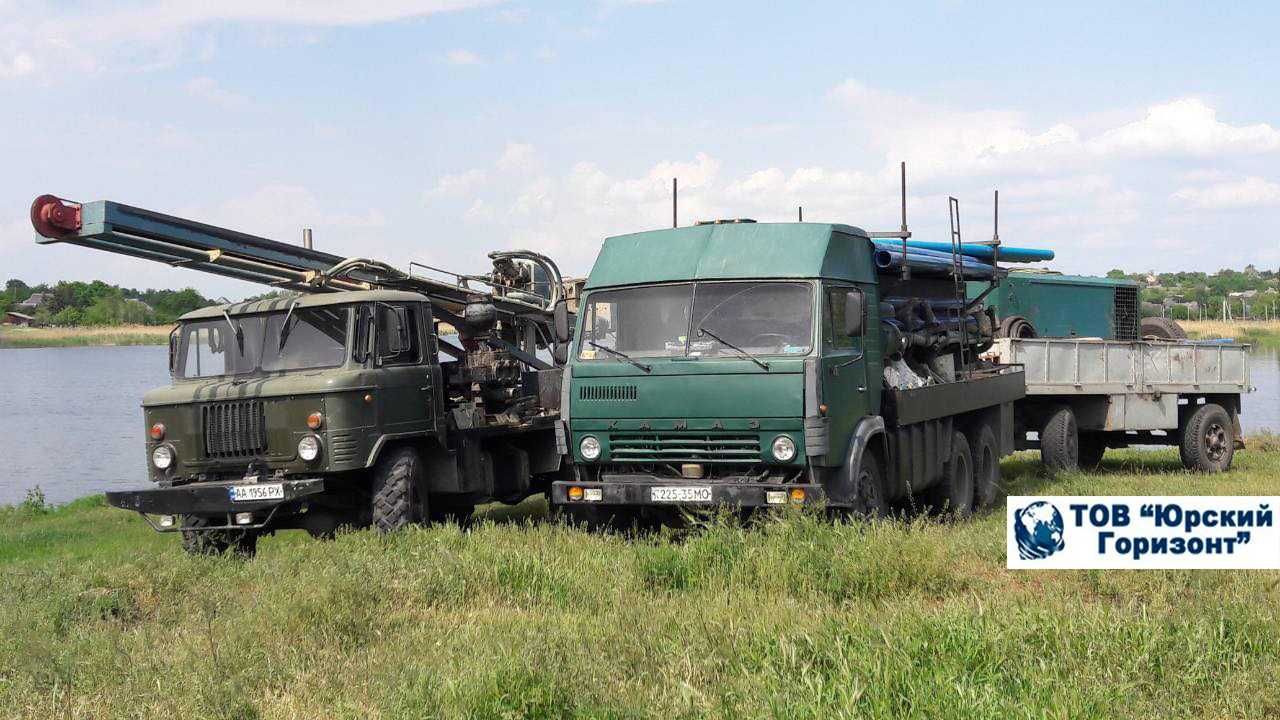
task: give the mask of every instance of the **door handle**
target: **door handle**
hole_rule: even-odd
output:
[[[861,393],[866,391],[866,387],[864,385],[860,385],[858,386],[857,386],[856,390]]]

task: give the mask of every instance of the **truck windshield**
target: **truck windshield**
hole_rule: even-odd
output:
[[[609,359],[613,356],[595,346],[601,346],[632,357],[688,356],[693,357],[739,357],[747,355],[805,355],[812,349],[812,286],[803,282],[738,282],[683,283],[597,292],[590,295],[585,310],[582,341],[579,348],[579,359]]]
[[[315,308],[295,308],[292,313],[284,311],[263,314],[241,315],[184,323],[180,326],[174,372],[178,378],[198,378],[335,367],[343,363],[347,354],[348,322],[351,310],[349,306]]]

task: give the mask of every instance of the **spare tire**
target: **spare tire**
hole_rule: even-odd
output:
[[[1038,334],[1034,326],[1025,316],[1013,315],[1002,319],[996,331],[996,337],[1021,338],[1036,338]]]
[[[1187,339],[1187,335],[1177,322],[1170,319],[1158,317],[1146,317],[1141,319],[1140,326],[1140,337],[1145,338],[1153,337],[1159,339],[1174,340]]]

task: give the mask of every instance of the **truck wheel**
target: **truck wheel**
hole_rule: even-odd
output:
[[[1222,472],[1230,467],[1234,452],[1234,437],[1233,425],[1229,415],[1220,405],[1207,403],[1196,410],[1189,418],[1183,430],[1180,452],[1183,464],[1187,469],[1210,473]]]
[[[1037,337],[1037,332],[1034,326],[1027,318],[1017,315],[1012,315],[1004,318],[999,324],[995,333],[997,337],[1018,338],[1033,338]]]
[[[374,470],[372,488],[372,519],[374,528],[383,533],[391,532],[418,521],[421,516],[418,512],[418,501],[416,489],[420,475],[420,461],[416,451],[409,447],[401,447],[393,450],[383,457]]]
[[[854,487],[844,489],[843,496],[848,498],[849,506],[845,511],[848,516],[860,518],[870,518],[883,515],[887,508],[885,497],[882,467],[876,455],[868,449],[863,452],[858,472],[854,479]]]
[[[1170,319],[1158,317],[1147,317],[1140,320],[1140,338],[1152,337],[1169,340],[1187,339],[1187,335],[1178,323]]]
[[[1040,432],[1040,440],[1042,463],[1050,473],[1071,472],[1079,469],[1079,438],[1074,412],[1068,407],[1061,407],[1054,411]]]
[[[995,501],[999,491],[1001,474],[999,449],[994,432],[990,425],[983,425],[977,436],[977,440],[973,447],[973,456],[975,476],[975,507],[980,509],[991,506]]]
[[[973,467],[973,459],[969,444],[963,433],[957,432],[952,437],[951,457],[947,465],[946,478],[938,485],[930,489],[927,501],[933,512],[959,518],[968,516],[972,511],[975,499],[975,485]]]
[[[1078,432],[1078,464],[1081,469],[1095,469],[1100,465],[1107,447],[1105,438],[1101,433],[1087,432]]]
[[[193,555],[220,556],[231,550],[239,557],[251,557],[255,554],[258,535],[255,531],[233,530],[198,530],[202,528],[225,523],[225,518],[212,518],[200,516],[188,515],[183,517],[182,544],[184,551]]]

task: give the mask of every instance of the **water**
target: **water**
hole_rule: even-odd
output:
[[[0,460],[0,505],[22,502],[28,489],[39,485],[49,501],[59,503],[113,488],[135,487],[145,482],[144,424],[139,401],[146,390],[168,383],[166,347],[0,349]],[[1265,429],[1280,433],[1280,351],[1262,348],[1251,356],[1251,381],[1258,391],[1245,396],[1242,421],[1247,433]]]

